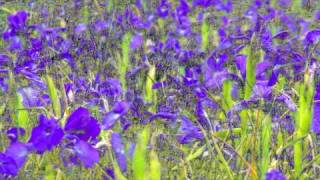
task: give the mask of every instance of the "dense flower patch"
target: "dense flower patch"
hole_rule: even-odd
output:
[[[319,179],[320,89],[320,2],[299,0],[261,0],[243,1],[221,0],[195,0],[123,1],[66,1],[53,2],[31,1],[27,3],[0,3],[1,18],[6,22],[1,30],[0,51],[0,148],[0,178],[69,179],[170,179],[311,179]]]

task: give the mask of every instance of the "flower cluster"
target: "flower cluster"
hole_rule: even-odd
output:
[[[56,2],[52,4],[30,1],[24,10],[13,11],[9,6],[0,7],[0,12],[7,13],[6,26],[1,32],[0,49],[0,100],[1,132],[5,132],[7,138],[0,138],[0,148],[4,149],[0,155],[0,178],[21,175],[31,167],[27,162],[36,157],[44,159],[53,155],[64,165],[55,164],[50,168],[71,172],[75,166],[89,168],[103,177],[119,179],[132,176],[136,178],[157,179],[157,171],[169,173],[164,178],[178,174],[185,174],[186,178],[202,179],[208,177],[205,173],[216,174],[216,179],[232,179],[238,175],[244,178],[250,176],[254,179],[286,179],[286,176],[297,179],[305,177],[316,178],[317,168],[314,164],[319,156],[320,112],[320,11],[315,9],[320,3],[315,1],[313,8],[307,1],[283,0],[253,0],[249,2],[226,0],[179,0],[141,1],[123,4],[119,1],[73,1],[68,3]],[[204,160],[200,167],[197,159]],[[150,167],[143,161],[150,161]]]

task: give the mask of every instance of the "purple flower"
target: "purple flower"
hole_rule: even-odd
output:
[[[286,178],[282,173],[282,172],[276,169],[274,169],[272,170],[267,173],[266,174],[266,180],[286,180]]]
[[[22,97],[23,103],[24,106],[30,108],[40,106],[44,104],[41,101],[41,96],[40,91],[36,89],[33,87],[24,87],[19,89],[18,92]]]
[[[8,16],[7,19],[10,29],[11,28],[16,31],[18,31],[24,28],[26,25],[29,14],[27,11],[26,11],[20,10],[22,11],[17,11],[17,12]]]
[[[315,12],[314,19],[319,21],[320,19],[320,10],[319,10]]]
[[[275,39],[279,39],[282,40],[287,39],[290,35],[291,34],[287,31],[283,31],[279,32],[271,38]]]
[[[235,63],[237,67],[240,72],[243,79],[245,79],[246,75],[246,57],[247,59],[246,55],[239,55],[235,57]]]
[[[204,99],[202,99],[198,101],[196,105],[196,109],[195,109],[198,122],[203,126],[208,127],[214,128],[213,127],[211,121],[206,110],[206,108],[210,108],[210,109],[214,110],[219,108],[219,105],[215,103],[215,102],[208,98]]]
[[[142,46],[143,44],[143,39],[144,41],[143,36],[144,35],[136,34],[138,35],[134,35],[131,40],[131,44],[130,45],[131,49],[133,49],[133,50],[138,48]]]
[[[27,146],[27,145],[21,142],[13,142],[15,143],[11,143],[7,148],[5,152],[5,154],[13,159],[18,168],[21,168],[24,164],[26,160],[29,153]]]
[[[90,139],[94,139],[99,135],[100,131],[100,127],[96,119],[91,116],[89,110],[85,108],[81,107],[80,107],[74,111],[73,112],[68,118],[64,128],[65,132],[65,133],[77,136],[80,140],[86,141]]]
[[[107,22],[106,22],[102,20],[97,20],[94,25],[94,28],[95,32],[100,32],[108,28],[108,26]]]
[[[123,172],[127,171],[126,170],[127,163],[126,162],[125,148],[123,144],[121,139],[121,135],[119,133],[115,132],[111,134],[111,142],[112,148],[114,152],[119,166],[122,171]]]
[[[193,0],[192,3],[192,4],[194,7],[197,6],[201,6],[206,8],[207,7],[208,7],[212,5],[214,5],[215,2],[210,0]]]
[[[11,38],[10,41],[9,50],[13,51],[16,50],[21,50],[23,45],[22,44],[21,38],[20,38],[16,36],[15,36]]]
[[[0,173],[2,174],[6,174],[16,176],[19,170],[24,164],[27,159],[27,157],[29,153],[27,146],[23,143],[16,141],[18,142],[14,142],[9,145],[6,150],[5,153],[0,153]]]
[[[107,79],[105,82],[104,81],[100,87],[100,92],[107,95],[107,96],[112,97],[116,97],[121,96],[122,92],[121,84],[119,80],[118,79],[111,78]]]
[[[17,127],[13,127],[11,128],[6,132],[7,134],[8,140],[9,138],[11,142],[16,142],[18,141],[20,136],[24,136],[25,134],[25,130],[23,128]]]
[[[0,54],[0,65],[6,64],[6,63],[10,62],[10,57],[4,54]]]
[[[80,34],[85,31],[87,30],[87,25],[82,23],[78,24],[75,28],[75,30],[74,30],[76,34]]]
[[[179,143],[184,144],[190,143],[191,141],[196,140],[202,140],[204,137],[199,127],[195,126],[186,116],[182,116],[182,120],[181,125],[179,129],[179,131],[177,135],[177,140],[178,138]]]
[[[320,83],[319,81],[316,85],[314,98],[313,113],[312,129],[314,133],[320,134]]]
[[[74,100],[74,91],[73,84],[71,83],[65,83],[64,86],[66,95],[69,102],[73,102]]]
[[[156,89],[163,88],[168,86],[168,82],[167,81],[163,81],[161,82],[156,82],[152,85],[152,89]]]
[[[188,3],[184,0],[180,0],[180,4],[176,9],[177,15],[178,17],[185,16],[189,13],[190,9]]]
[[[107,167],[106,166],[105,171],[108,176],[106,176],[105,175],[104,180],[109,180],[109,178],[110,176],[112,180],[115,179],[114,169],[111,167],[112,168]]]
[[[170,120],[176,120],[177,116],[176,114],[167,112],[159,112],[155,114],[150,117],[150,121],[154,121],[153,120],[158,118]]]
[[[164,18],[168,16],[170,11],[170,4],[166,1],[168,0],[161,0],[161,2],[159,6],[157,8],[157,15],[162,18]]]
[[[219,1],[218,2],[216,6],[217,9],[223,11],[228,12],[226,13],[230,13],[233,9],[233,6],[232,1],[228,0],[225,4],[223,2]]]
[[[278,5],[281,7],[286,8],[290,7],[291,3],[292,3],[291,0],[278,0]]]
[[[13,176],[17,175],[19,169],[18,168],[13,158],[3,153],[0,153],[0,174],[2,174],[13,175]]]
[[[124,115],[128,112],[129,108],[130,107],[128,103],[123,101],[124,102],[117,102],[114,106],[112,110],[108,112],[103,116],[102,125],[104,130],[108,130],[108,129],[112,128],[115,123],[120,117]]]
[[[272,90],[271,87],[267,86],[266,86],[263,84],[259,84],[259,83],[258,81],[256,85],[254,85],[253,90],[251,97],[252,99],[252,97],[255,98],[261,97],[267,99],[269,99],[270,98],[272,94]]]
[[[189,86],[195,85],[198,83],[198,79],[197,75],[198,76],[197,72],[195,72],[195,70],[191,68],[185,68],[185,76],[183,77],[184,85]]]
[[[86,141],[80,140],[76,142],[73,148],[73,150],[76,156],[83,164],[86,168],[90,168],[94,166],[94,164],[98,163],[99,161],[99,154],[98,150],[93,147],[88,143]]]
[[[320,38],[320,29],[315,29],[313,30],[312,30],[308,32],[307,33],[305,37],[305,42],[307,45],[314,44],[316,40]]]
[[[41,154],[45,152],[45,151],[49,151],[51,150],[60,143],[64,135],[64,133],[62,129],[58,124],[56,120],[52,118],[51,119],[47,119],[42,113],[39,117],[39,122],[38,126],[37,126],[32,129],[32,133],[30,138],[28,142],[30,143],[32,147],[37,153]]]
[[[285,103],[289,110],[292,111],[296,111],[297,108],[296,105],[289,95],[285,94],[283,94],[279,96],[276,98],[276,101]]]

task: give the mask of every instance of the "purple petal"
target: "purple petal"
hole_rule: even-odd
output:
[[[19,169],[16,164],[13,158],[3,153],[0,153],[0,174],[6,174],[16,176],[18,172]]]
[[[297,109],[297,106],[296,105],[290,96],[286,94],[283,94],[276,98],[277,102],[278,101],[285,103],[289,110],[294,111],[298,110]]]
[[[17,142],[15,141],[19,140],[19,139],[20,136],[24,136],[25,134],[25,130],[23,128],[17,127],[14,127],[10,128],[7,132],[7,136],[10,140],[12,142]]]
[[[170,9],[170,4],[166,1],[168,0],[161,0],[161,3],[160,4],[157,8],[157,14],[159,17],[164,18],[168,16]]]
[[[96,119],[90,116],[90,113],[88,109],[81,107],[80,107],[72,113],[67,120],[67,122],[64,129],[67,133],[75,135],[82,140],[86,141],[90,139],[94,139],[99,135],[100,131],[100,127]]]
[[[64,133],[61,127],[60,127],[55,119],[47,119],[44,115],[40,115],[39,118],[39,125],[33,128],[32,131],[31,136],[28,142],[31,144],[33,150],[40,154],[44,153],[46,151],[50,151],[60,143],[63,137]]]
[[[316,30],[312,30],[307,33],[305,37],[305,41],[307,44],[311,44],[315,43],[315,42],[320,36],[320,29],[314,29]]]
[[[118,79],[114,79],[110,78],[108,79],[104,82],[102,84],[100,88],[100,92],[107,95],[107,96],[112,97],[117,97],[121,95],[122,94],[122,90],[120,81]]]
[[[240,55],[236,57],[235,60],[236,65],[241,74],[242,78],[245,79],[246,69],[246,56],[244,55]]]
[[[78,24],[75,29],[76,30],[74,30],[76,34],[80,34],[85,31],[87,30],[87,25],[82,23],[80,24]]]
[[[112,128],[115,123],[120,117],[124,115],[128,112],[129,108],[130,107],[128,103],[123,101],[124,102],[117,102],[114,106],[112,110],[108,112],[104,115],[102,121],[104,131],[105,130]]]
[[[276,169],[274,169],[272,170],[267,173],[266,174],[266,180],[286,180],[286,178],[282,173],[282,172]]]
[[[10,57],[4,54],[0,54],[0,65],[2,65],[10,61]]]
[[[156,113],[156,114],[151,116],[150,119],[150,121],[154,121],[153,120],[158,118],[170,120],[176,120],[177,116],[176,114],[164,112],[158,112],[160,113]]]
[[[287,39],[290,35],[291,34],[287,31],[282,31],[278,33],[271,38],[275,39],[279,39],[282,40]]]
[[[98,163],[99,161],[99,153],[97,149],[96,149],[86,142],[81,140],[79,140],[74,146],[74,150],[76,154],[76,155],[86,168],[90,168],[94,166],[94,164]]]
[[[22,49],[22,43],[21,38],[17,37],[18,36],[14,36],[11,40],[9,48],[12,52],[14,50],[18,50]]]
[[[10,157],[14,160],[18,168],[21,168],[24,164],[26,160],[29,153],[26,144],[19,142],[13,142],[15,143],[11,143],[7,149],[6,148],[5,154]]]
[[[182,115],[182,120],[181,125],[177,136],[178,142],[182,144],[186,144],[194,140],[195,139],[202,140],[204,137],[199,127],[195,126],[187,117],[183,116]]]
[[[143,44],[144,38],[143,40],[143,35],[138,34],[138,35],[133,36],[131,42],[130,46],[133,50],[138,48],[142,46]]]
[[[256,66],[256,76],[259,76],[263,73],[269,68],[272,66],[272,63],[268,61],[261,61],[263,62],[259,62]]]
[[[315,90],[314,103],[313,109],[313,113],[312,128],[313,132],[319,134],[320,132],[320,83],[317,83]]]
[[[26,11],[20,10],[22,11],[17,11],[16,13],[9,15],[7,19],[8,21],[9,26],[14,29],[19,30],[23,29],[25,27],[29,13]]]
[[[123,173],[124,171],[125,173],[127,166],[125,152],[125,148],[122,142],[120,134],[116,132],[113,132],[111,136],[111,143],[113,150],[115,153],[116,158],[119,166]]]

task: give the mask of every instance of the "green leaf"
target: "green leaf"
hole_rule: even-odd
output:
[[[47,180],[54,180],[56,179],[56,175],[55,170],[52,166],[52,165],[49,164],[45,166],[45,175],[44,179]]]
[[[49,94],[51,101],[53,110],[56,117],[59,118],[61,117],[61,108],[60,101],[58,95],[57,88],[56,88],[52,78],[48,75],[47,74],[46,79]]]
[[[304,78],[304,83],[300,83],[298,84],[299,90],[299,105],[298,110],[296,113],[295,120],[296,130],[295,135],[295,139],[300,139],[308,134],[310,130],[312,119],[313,100],[315,88],[314,81],[310,76],[308,72],[306,72]],[[303,146],[303,139],[298,141],[297,141],[294,146],[294,162],[295,178],[299,178],[302,172],[302,168],[304,156],[304,152],[303,149],[307,149],[308,148]]]
[[[17,120],[17,125],[20,127],[27,128],[29,120],[29,114],[27,110],[25,108],[23,104],[23,99],[21,94],[17,94],[17,105],[16,103],[17,111],[17,117],[16,122]]]
[[[131,38],[132,36],[130,32],[129,32],[125,34],[122,40],[122,46],[121,44],[122,52],[122,59],[121,57],[119,65],[120,81],[123,89],[126,90],[126,73],[129,66],[129,56],[130,48]]]
[[[143,180],[148,179],[147,168],[147,161],[146,159],[147,147],[149,139],[150,131],[149,127],[145,127],[145,128],[138,136],[136,147],[133,155],[132,164],[133,175],[135,179]]]
[[[117,180],[127,180],[127,178],[123,175],[117,162],[113,160],[113,164],[115,176]]]
[[[201,27],[201,48],[204,52],[206,50],[209,44],[209,29],[210,31],[208,23],[204,20],[203,21]]]
[[[149,70],[146,81],[145,98],[145,99],[147,102],[151,102],[153,101],[154,93],[153,94],[154,90],[153,91],[152,86],[155,80],[155,77],[156,69],[154,65],[152,65]]]
[[[198,148],[194,153],[190,154],[186,157],[186,161],[190,161],[198,157],[203,154],[203,153],[206,149],[206,146],[201,146],[203,147]]]
[[[260,173],[261,179],[265,179],[265,175],[268,170],[268,168],[270,161],[270,147],[272,131],[271,124],[271,119],[269,115],[266,115],[266,118],[263,120],[262,125],[262,132],[260,148],[261,148],[261,153],[260,157],[261,161],[260,168]]]
[[[11,114],[10,114],[13,121],[15,125],[20,127],[27,128],[29,121],[29,116],[28,112],[25,108],[22,101],[24,101],[23,100],[22,96],[18,93],[17,94],[15,80],[12,72],[10,70],[9,75],[9,92],[10,94],[9,103],[8,105],[10,110],[12,110]]]
[[[158,157],[155,151],[153,149],[150,154],[150,179],[153,180],[160,180],[161,178],[161,165],[159,161]]]
[[[5,110],[6,104],[2,104],[0,107],[0,116],[3,115],[3,114]]]
[[[227,111],[232,107],[234,103],[232,97],[232,88],[233,82],[231,80],[227,80],[223,82],[222,92],[223,100],[223,106],[225,111]]]

